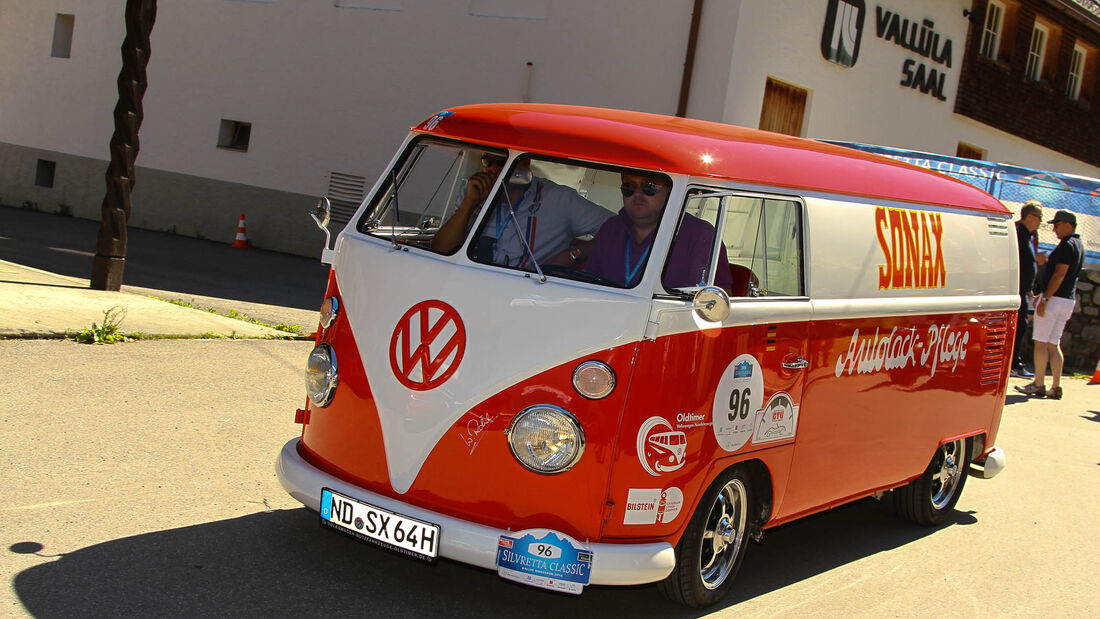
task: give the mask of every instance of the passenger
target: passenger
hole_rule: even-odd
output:
[[[1062,393],[1060,381],[1064,363],[1063,353],[1060,349],[1060,340],[1065,326],[1075,307],[1077,279],[1083,265],[1085,252],[1083,243],[1076,231],[1076,217],[1071,211],[1059,210],[1050,222],[1060,243],[1049,256],[1040,278],[1040,294],[1036,303],[1033,331],[1035,374],[1033,382],[1025,386],[1016,386],[1016,390],[1024,395],[1061,399]],[[1045,371],[1049,359],[1052,376],[1052,390],[1047,392],[1044,385]]]
[[[580,196],[575,190],[533,175],[529,160],[521,158],[505,185],[506,190],[498,201],[475,245],[474,254],[480,259],[502,265],[533,269],[524,241],[540,265],[547,264],[570,266],[586,258],[590,248],[588,242],[569,247],[574,238],[595,233],[602,223],[611,216],[608,210]],[[454,251],[462,242],[504,165],[504,157],[488,154],[482,159],[483,171],[473,175],[468,181],[466,194],[433,239],[432,248],[443,253]],[[516,220],[512,221],[510,213],[514,213]]]
[[[669,185],[663,177],[623,173],[621,189],[624,205],[617,215],[606,221],[594,238],[585,270],[614,283],[629,287],[637,283],[649,254],[663,208],[669,197]],[[705,282],[715,235],[714,226],[689,214],[685,214],[669,254],[668,266],[663,279],[665,287],[670,289],[696,287]],[[720,253],[715,281],[716,285],[730,293],[732,279],[724,246]]]

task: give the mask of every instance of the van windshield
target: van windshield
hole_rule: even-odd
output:
[[[507,151],[487,147],[426,138],[413,143],[385,179],[370,208],[357,224],[358,231],[396,243],[451,256],[461,251],[473,262],[618,287],[633,287],[639,282],[651,260],[650,248],[672,189],[671,179],[662,174],[523,154],[510,160]]]

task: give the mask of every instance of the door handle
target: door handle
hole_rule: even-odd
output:
[[[799,356],[796,361],[790,362],[783,362],[782,367],[789,370],[795,370],[804,369],[809,366],[809,362],[805,359]]]

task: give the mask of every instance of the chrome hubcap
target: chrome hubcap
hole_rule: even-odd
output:
[[[707,589],[715,589],[728,579],[745,538],[747,511],[747,492],[741,480],[733,478],[721,491],[716,498],[708,516],[701,542],[700,555],[700,578]]]
[[[963,455],[965,440],[958,440],[944,445],[940,448],[937,459],[940,465],[933,471],[931,487],[931,499],[933,507],[938,510],[943,509],[948,505],[954,496],[964,474]]]

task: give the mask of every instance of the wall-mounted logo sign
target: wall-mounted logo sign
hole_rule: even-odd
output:
[[[865,12],[864,0],[829,0],[820,49],[824,57],[831,62],[847,67],[854,66],[858,57],[863,28]]]
[[[919,23],[876,5],[876,36],[884,40],[891,41],[903,48],[946,68],[952,68],[952,41],[934,30],[934,22],[926,17]],[[945,73],[943,68],[931,67],[924,62],[910,57],[904,61],[902,69],[903,77],[900,84],[930,95],[941,101],[947,101],[944,92]]]
[[[454,308],[440,300],[428,300],[417,304],[408,310],[395,327],[390,344],[390,357],[391,367],[397,380],[410,389],[421,391],[433,389],[444,382],[457,370],[465,351],[466,335],[463,322]]]

